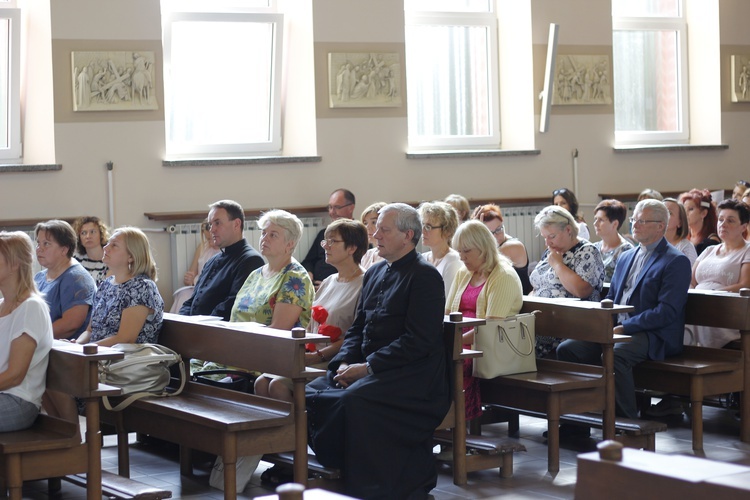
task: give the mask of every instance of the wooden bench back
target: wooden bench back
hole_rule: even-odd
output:
[[[327,337],[315,334],[308,334],[302,339],[292,338],[291,332],[243,323],[215,322],[201,322],[190,317],[166,313],[159,339],[159,343],[181,354],[186,361],[191,358],[211,361],[248,370],[267,372],[294,379],[307,378],[319,370],[306,368],[304,360],[305,343],[326,341]]]
[[[737,293],[724,293],[720,294],[697,290],[689,290],[686,310],[686,324],[720,327],[741,330],[750,330],[750,296],[742,296]]]
[[[122,353],[106,347],[97,346],[97,354],[84,354],[82,345],[59,341],[55,341],[50,352],[47,374],[47,387],[54,390],[72,395],[79,398],[99,397],[105,395],[119,395],[120,389],[99,384],[98,375],[98,361],[109,359],[123,358]]]
[[[629,312],[633,310],[633,306],[623,306],[615,304],[612,308],[603,308],[600,302],[572,300],[549,299],[525,295],[521,313],[529,313],[537,310],[542,312],[536,315],[536,335],[542,335],[602,343],[602,342],[611,343],[612,329],[616,323],[616,314]]]

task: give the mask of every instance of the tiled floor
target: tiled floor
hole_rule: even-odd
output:
[[[492,498],[517,499],[573,499],[576,477],[576,457],[579,452],[595,449],[596,439],[580,439],[562,443],[560,472],[554,475],[547,472],[547,448],[542,433],[546,428],[546,421],[522,416],[520,441],[526,446],[527,452],[516,453],[514,460],[514,478],[500,479],[497,469],[470,473],[467,486],[453,485],[450,469],[446,467],[440,470],[438,485],[432,492],[433,498],[441,500]],[[176,447],[151,445],[134,443],[131,447],[131,477],[143,482],[172,490],[174,498],[223,499],[222,492],[208,486],[210,462],[196,469],[195,477],[180,477]],[[704,449],[706,458],[750,466],[750,445],[739,441],[739,425],[732,411],[708,407],[704,409],[705,437]],[[687,417],[668,420],[670,430],[657,436],[657,453],[672,453],[692,455],[690,426]],[[260,473],[268,466],[261,461],[261,466],[239,498],[252,498],[273,492],[260,484]],[[112,437],[106,437],[103,458],[104,468],[113,472],[117,469],[116,448]],[[24,489],[24,499],[49,499],[45,481],[27,483]],[[69,499],[85,499],[84,489],[63,482],[63,492],[54,498]],[[494,424],[482,428],[485,435],[506,436],[507,424]]]

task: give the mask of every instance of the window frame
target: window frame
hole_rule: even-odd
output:
[[[688,144],[690,139],[689,116],[688,47],[688,41],[687,24],[684,1],[679,0],[679,17],[656,16],[646,17],[612,17],[613,41],[613,54],[614,52],[614,36],[616,31],[638,31],[645,32],[672,31],[676,33],[677,41],[677,104],[679,130],[673,132],[661,131],[619,131],[615,129],[615,144],[620,145],[649,144]],[[616,94],[615,82],[613,80],[613,90]]]
[[[15,7],[14,2],[8,2],[8,7],[0,5],[0,18],[9,20],[9,37],[7,51],[8,62],[7,75],[8,101],[5,105],[8,112],[7,123],[8,147],[0,147],[0,162],[18,161],[22,160],[21,115],[21,108],[20,104],[21,96],[20,78],[21,70],[21,10]]]
[[[282,85],[284,25],[284,14],[273,12],[273,3],[269,8],[251,9],[228,8],[225,3],[208,13],[205,8],[193,11],[182,9],[163,13],[162,28],[162,38],[164,58],[165,126],[166,153],[168,158],[222,158],[279,155],[282,150]],[[213,143],[199,144],[174,142],[170,140],[170,119],[172,104],[170,95],[172,86],[179,84],[173,81],[170,70],[172,49],[172,24],[184,21],[241,22],[273,24],[272,57],[272,75],[270,85],[269,141],[232,144],[217,144]]]
[[[488,34],[487,60],[488,72],[487,97],[488,103],[486,112],[489,120],[490,134],[481,136],[453,136],[417,135],[411,131],[417,129],[416,102],[414,87],[409,84],[409,61],[411,57],[407,41],[405,50],[406,56],[407,94],[411,96],[407,100],[408,146],[410,150],[451,150],[498,149],[501,145],[501,128],[499,70],[498,20],[494,5],[486,12],[446,12],[405,10],[405,27],[407,31],[410,26],[453,26],[486,27]]]

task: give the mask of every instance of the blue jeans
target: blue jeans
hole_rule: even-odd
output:
[[[614,347],[614,361],[615,383],[616,414],[622,417],[634,419],[638,418],[638,413],[635,394],[635,388],[632,367],[648,359],[649,341],[647,334],[643,332],[632,334],[631,342],[617,343]],[[601,365],[602,348],[600,344],[569,339],[564,341],[557,349],[557,356],[559,360],[593,365]]]

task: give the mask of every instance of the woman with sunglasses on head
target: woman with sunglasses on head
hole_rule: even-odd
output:
[[[458,270],[462,266],[458,252],[451,247],[451,242],[459,223],[457,212],[449,203],[438,201],[422,203],[418,208],[422,224],[422,243],[431,250],[422,254],[428,262],[435,266],[443,278],[446,297]]]
[[[570,213],[562,207],[553,205],[545,208],[535,217],[534,225],[544,239],[547,249],[530,275],[530,281],[534,288],[532,294],[536,296],[553,298],[576,297],[584,300],[599,301],[604,280],[604,265],[599,251],[594,244],[578,237],[578,224]],[[553,337],[537,335],[536,340],[537,357],[547,357],[554,352],[561,339]]]
[[[717,216],[716,205],[712,200],[712,196],[708,190],[693,189],[684,193],[679,196],[679,201],[684,205],[688,219],[689,235],[690,242],[694,245],[699,256],[707,247],[719,244],[721,241],[719,237],[716,233],[717,227]]]
[[[184,302],[193,294],[194,286],[197,282],[203,268],[210,258],[219,253],[220,249],[211,236],[210,231],[210,227],[206,218],[200,226],[201,236],[201,242],[196,248],[191,266],[185,274],[183,280],[184,286],[175,291],[173,295],[173,303],[169,313],[178,313]]]
[[[561,188],[553,191],[552,205],[561,206],[569,212],[573,216],[579,227],[578,236],[583,239],[588,240],[590,239],[590,232],[588,226],[579,212],[579,203],[574,193],[566,188]]]
[[[737,200],[742,201],[744,194],[750,187],[750,182],[744,181],[745,180],[740,180],[735,183],[732,194],[732,198]]]
[[[475,209],[472,215],[472,219],[481,221],[490,231],[496,241],[499,253],[510,260],[521,281],[523,294],[528,295],[533,288],[530,283],[528,270],[529,264],[529,260],[527,251],[524,245],[519,239],[507,234],[504,228],[504,220],[500,207],[494,204],[480,205]]]

